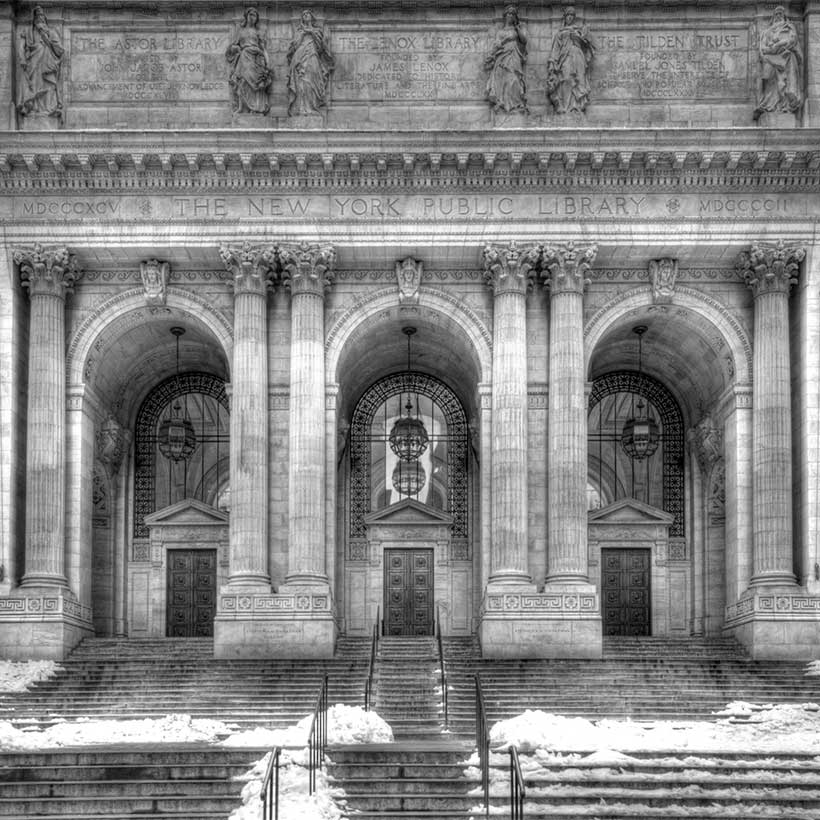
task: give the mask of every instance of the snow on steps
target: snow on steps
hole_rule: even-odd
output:
[[[816,820],[820,815],[820,760],[812,755],[694,753],[683,756],[636,754],[626,764],[606,765],[580,754],[550,756],[521,755],[527,789],[526,820],[568,820],[572,818],[596,818],[600,820],[667,820],[671,818],[749,820],[776,818],[795,820]],[[456,743],[431,745],[397,744],[391,747],[339,747],[332,750],[330,771],[334,782],[345,790],[349,817],[385,820],[449,820],[484,816],[478,770],[462,758]],[[508,775],[506,754],[492,754],[490,816],[508,817]]]

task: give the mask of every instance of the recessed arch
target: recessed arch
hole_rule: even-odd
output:
[[[693,288],[678,285],[675,289],[670,308],[686,308],[706,320],[727,346],[734,371],[734,382],[749,385],[752,381],[752,342],[741,324],[719,301]],[[613,326],[621,323],[633,310],[654,307],[652,289],[648,286],[641,286],[622,293],[607,302],[590,318],[584,329],[585,347],[585,372],[589,375],[592,358],[600,341]]]

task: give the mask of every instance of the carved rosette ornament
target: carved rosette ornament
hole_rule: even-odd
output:
[[[670,303],[673,297],[678,273],[678,260],[670,258],[664,258],[649,261],[648,270],[653,293],[653,301],[657,304]]]
[[[746,284],[752,291],[755,297],[769,293],[788,293],[792,285],[797,283],[800,263],[805,257],[805,248],[797,246],[788,246],[780,239],[776,244],[768,243],[757,243],[738,257],[737,267]]]
[[[96,438],[97,458],[108,470],[111,475],[116,475],[119,470],[126,447],[126,433],[113,415],[109,415],[97,432]]]
[[[706,415],[695,427],[688,432],[688,438],[703,473],[708,476],[716,462],[723,457],[723,431],[714,425],[711,416]]]
[[[554,295],[567,292],[582,294],[589,281],[588,274],[597,254],[597,244],[587,244],[577,245],[573,242],[562,243],[544,246],[542,256],[542,264],[545,287]]]
[[[150,306],[164,306],[166,302],[166,294],[171,265],[167,262],[161,262],[156,259],[141,262],[140,271],[146,304]]]
[[[483,251],[484,271],[485,280],[497,296],[504,293],[515,293],[526,295],[532,285],[532,279],[541,255],[541,246],[532,245],[521,248],[513,241],[508,246],[486,245]]]
[[[276,247],[272,244],[253,245],[245,241],[241,246],[221,245],[220,250],[220,255],[227,270],[233,277],[235,295],[246,293],[266,296],[268,288],[273,285],[277,267],[277,258]]]
[[[16,248],[13,254],[14,261],[19,266],[23,287],[27,289],[31,297],[36,295],[51,296],[64,299],[66,293],[71,291],[74,284],[81,274],[76,258],[66,247],[44,247],[38,243],[33,246]]]
[[[286,287],[290,288],[292,294],[310,294],[323,296],[325,290],[332,282],[332,269],[335,262],[335,249],[331,246],[303,242],[297,245],[279,247],[279,258],[283,272],[283,281]]]

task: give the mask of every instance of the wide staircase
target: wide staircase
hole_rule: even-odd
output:
[[[312,711],[324,674],[329,678],[329,703],[362,704],[369,649],[367,640],[341,638],[333,660],[214,660],[212,639],[86,640],[62,663],[56,675],[21,694],[0,696],[0,717],[20,728],[45,728],[62,720],[159,718],[173,712],[222,721],[237,729],[259,726],[278,728],[292,725]],[[208,744],[156,744],[149,747],[127,744],[32,752],[0,752],[0,818],[17,820],[56,817],[66,820],[135,820],[165,818],[176,820],[225,819],[241,805],[242,782],[236,779],[269,750],[257,748],[232,749]]]
[[[98,719],[157,718],[173,712],[224,721],[240,728],[258,726],[277,728],[292,725],[311,711],[324,675],[329,677],[329,703],[362,704],[369,648],[366,639],[340,638],[333,660],[214,660],[212,638],[190,639],[87,639],[63,662],[57,675],[14,697],[0,696],[0,718],[28,725],[49,725],[58,720],[88,717]]]
[[[450,740],[434,735],[388,746],[332,748],[330,771],[336,783],[345,790],[349,816],[387,820],[449,820],[484,816],[483,793],[474,755],[475,675],[479,673],[486,699],[489,724],[531,709],[589,718],[674,719],[715,720],[714,712],[735,699],[764,703],[820,701],[820,679],[804,676],[805,664],[751,661],[735,641],[638,639],[606,639],[604,658],[596,661],[483,660],[474,640],[450,639],[444,642],[450,704]],[[757,754],[746,751],[633,753],[608,759],[587,752],[541,756],[521,754],[527,790],[526,819],[667,820],[671,818],[747,820],[774,818],[816,820],[820,817],[820,759],[812,754]],[[493,751],[489,806],[493,818],[509,817],[508,755]],[[388,653],[396,670],[398,643]]]

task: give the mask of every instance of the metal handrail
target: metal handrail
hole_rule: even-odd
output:
[[[524,802],[526,795],[526,791],[520,765],[520,761],[516,747],[511,745],[509,750],[510,758],[510,816],[511,820],[524,820]]]
[[[476,716],[475,722],[476,742],[481,773],[481,781],[483,792],[486,817],[489,817],[489,755],[490,743],[485,704],[483,692],[479,675],[475,674]]]
[[[309,765],[309,794],[313,794],[316,788],[316,772],[323,765],[327,744],[327,718],[328,696],[328,676],[324,675],[322,686],[317,696],[308,735]]]
[[[440,671],[440,681],[442,693],[442,707],[444,726],[445,730],[449,729],[448,708],[448,686],[445,665],[442,637],[440,610],[438,606],[436,608],[436,636],[438,648]]]
[[[265,775],[262,782],[263,820],[278,820],[279,814],[279,770],[281,747],[275,746],[271,751]]]
[[[373,697],[373,681],[375,669],[378,646],[379,634],[379,627],[380,611],[377,607],[376,619],[372,630],[371,639],[371,645],[367,677],[365,685],[364,704],[365,711],[369,711],[372,705]]]

